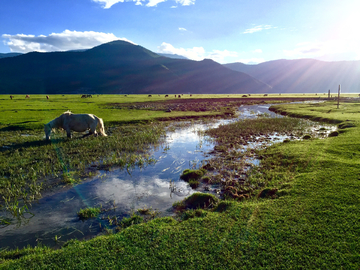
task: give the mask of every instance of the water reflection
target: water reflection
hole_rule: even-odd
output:
[[[42,198],[39,202],[33,205],[31,211],[34,215],[29,222],[18,227],[11,225],[0,230],[0,248],[8,247],[12,248],[17,247],[21,248],[29,244],[35,246],[40,242],[46,245],[53,246],[60,245],[65,241],[74,238],[83,239],[95,236],[102,232],[107,223],[101,217],[84,221],[79,220],[76,213],[82,208],[100,206],[111,210],[102,215],[116,216],[120,218],[128,215],[137,209],[147,207],[160,211],[164,215],[172,214],[169,210],[174,202],[182,200],[186,196],[190,195],[193,191],[185,182],[178,179],[183,170],[197,165],[206,158],[204,154],[213,149],[214,145],[211,141],[205,140],[197,131],[220,125],[235,120],[218,120],[209,124],[202,124],[198,123],[186,126],[167,132],[166,140],[160,148],[152,150],[151,155],[158,162],[145,168],[136,168],[129,172],[115,169],[109,172],[100,171],[98,175],[91,179],[73,187]],[[239,118],[252,118],[265,113],[275,117],[281,117],[268,110],[270,105],[255,105],[251,106],[240,106],[239,111]],[[259,161],[254,158],[253,163],[257,165]],[[279,141],[284,139],[277,136]],[[277,141],[273,137],[271,141]]]

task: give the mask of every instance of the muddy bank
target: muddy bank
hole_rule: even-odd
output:
[[[297,102],[315,100],[319,100],[319,98],[287,98],[275,97],[253,98],[248,96],[245,98],[231,98],[197,99],[184,99],[180,98],[168,100],[160,101],[152,101],[137,103],[110,103],[106,105],[110,107],[116,109],[129,109],[144,110],[165,111],[169,112],[174,111],[188,111],[203,112],[210,111],[221,112],[221,108],[228,107],[238,107],[242,105],[259,104],[282,102]]]

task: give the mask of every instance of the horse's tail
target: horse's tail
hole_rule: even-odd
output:
[[[100,135],[105,136],[107,136],[107,134],[105,133],[103,120],[100,118],[96,116],[95,116],[98,122],[97,126],[98,125],[100,129]]]

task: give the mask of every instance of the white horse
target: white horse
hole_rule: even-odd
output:
[[[89,133],[84,135],[83,137],[93,134],[97,136],[96,128],[98,125],[100,129],[99,134],[103,136],[107,136],[104,130],[104,125],[102,119],[92,114],[72,114],[69,110],[58,117],[48,123],[44,125],[44,129],[46,138],[46,140],[49,140],[52,129],[61,128],[65,130],[68,138],[71,138],[71,131],[82,132],[89,130]]]

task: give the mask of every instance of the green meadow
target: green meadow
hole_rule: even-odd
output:
[[[262,183],[262,188],[241,201],[235,199],[204,201],[204,196],[198,195],[185,199],[181,206],[197,199],[202,200],[195,209],[190,207],[175,217],[156,218],[148,222],[136,222],[112,235],[100,236],[88,241],[70,241],[57,251],[40,245],[19,250],[0,250],[0,269],[236,269],[360,269],[360,263],[360,102],[356,99],[341,102],[339,109],[334,101],[318,103],[284,104],[276,105],[272,109],[284,115],[334,123],[338,124],[338,136],[321,139],[310,139],[276,144],[264,150],[258,150],[257,155],[262,157],[261,165],[250,175],[251,179]],[[139,122],[161,116],[167,112],[140,110],[132,111],[110,109],[107,104],[113,103],[149,101],[147,96],[135,97],[130,101],[130,97],[104,96],[82,99],[71,96],[51,96],[49,101],[40,96],[20,101],[2,97],[0,119],[3,144],[12,138],[5,133],[20,137],[23,131],[34,130],[36,141],[42,140],[40,126],[68,109],[76,113],[93,113],[104,119],[105,125],[114,128],[112,134],[129,132],[131,138],[138,133],[131,130],[136,127],[148,134],[151,126]],[[232,140],[236,140],[237,126],[211,133],[220,145],[228,143],[220,138],[225,134]],[[154,143],[160,139],[163,129],[161,124],[148,141],[140,141],[139,144]],[[79,140],[79,144],[93,143],[106,145],[104,137]],[[217,114],[214,112],[175,112],[196,115]],[[256,126],[256,133],[270,127],[263,123],[261,127]],[[54,143],[66,144],[59,134]],[[128,124],[122,126],[114,125],[121,120]],[[127,126],[133,120],[139,120],[137,125]],[[127,153],[131,156],[136,151],[129,149]],[[13,142],[21,146],[29,142]],[[4,155],[0,165],[6,163]],[[153,100],[164,98],[153,96]],[[35,144],[28,148],[38,148]],[[5,176],[2,183],[7,183]]]
[[[153,95],[150,98],[146,95],[95,95],[91,98],[81,98],[81,95],[51,95],[48,101],[45,95],[31,95],[29,99],[25,99],[25,95],[15,95],[12,101],[8,96],[2,95],[0,98],[0,127],[3,129],[42,129],[44,124],[59,116],[59,115],[68,110],[74,113],[92,113],[103,119],[105,124],[132,123],[130,122],[148,121],[163,117],[169,117],[169,114],[163,111],[130,110],[126,109],[112,109],[110,104],[117,103],[130,103],[150,101],[160,101],[169,100],[163,96]],[[173,117],[190,115],[190,113],[182,112],[172,112],[171,116]],[[210,114],[209,113],[199,112],[198,115]]]

